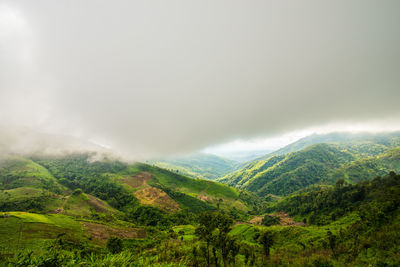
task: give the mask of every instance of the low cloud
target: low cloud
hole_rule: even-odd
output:
[[[0,123],[4,128],[25,127],[33,131],[77,137],[110,147],[122,154],[138,159],[194,151],[205,147],[234,139],[276,135],[327,123],[350,123],[380,120],[398,123],[400,91],[400,3],[396,1],[308,1],[300,3],[293,1],[153,1],[18,1],[3,1],[0,5]],[[22,143],[14,138],[12,142]]]

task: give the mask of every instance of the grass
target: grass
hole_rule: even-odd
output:
[[[108,214],[115,214],[119,212],[106,203],[106,202],[99,199],[93,196],[81,193],[77,195],[71,194],[66,200],[63,206],[63,212],[67,215],[81,217],[86,217],[97,213]]]
[[[78,195],[72,195],[68,197],[63,207],[64,211],[65,214],[75,216],[88,216],[93,213],[94,213],[94,209],[89,205],[89,199],[86,194],[82,193]]]
[[[18,250],[27,249],[38,251],[46,251],[50,241],[56,238],[60,234],[65,233],[65,239],[75,242],[79,242],[86,237],[81,224],[72,218],[64,215],[56,214],[51,214],[47,215],[24,212],[0,212],[0,253],[5,254],[12,253]]]
[[[58,182],[47,169],[29,159],[15,156],[10,156],[2,162],[0,166],[0,180],[1,186],[5,189],[9,189],[16,188],[21,186],[26,187],[43,188],[51,191],[58,192],[65,191],[65,188],[61,185]]]
[[[180,231],[182,231],[185,233],[182,235],[180,235],[180,237],[182,236],[184,241],[190,241],[196,238],[195,233],[195,227],[192,225],[179,225],[181,226],[177,226],[173,227],[173,231],[174,231],[179,234]]]
[[[6,201],[10,202],[24,200],[33,198],[38,197],[40,197],[44,191],[41,189],[29,187],[18,187],[20,188],[15,188],[7,190],[0,191],[0,202]]]

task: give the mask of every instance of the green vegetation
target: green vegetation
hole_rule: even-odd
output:
[[[61,157],[35,157],[25,160],[43,171],[37,177],[46,177],[60,188],[44,187],[44,183],[33,184],[26,180],[27,184],[19,184],[4,183],[0,195],[0,266],[366,266],[398,266],[400,262],[400,176],[393,172],[386,176],[369,179],[375,172],[398,167],[399,147],[371,156],[362,155],[367,148],[344,149],[338,145],[318,144],[304,150],[251,163],[247,167],[247,174],[252,175],[252,171],[261,169],[275,182],[278,178],[286,182],[284,175],[291,174],[299,181],[308,172],[319,170],[315,176],[309,175],[311,181],[294,187],[284,187],[291,195],[280,198],[257,191],[258,195],[207,180],[194,179],[153,166],[138,163],[131,165],[113,160],[91,161],[91,155],[72,155]],[[18,168],[27,165],[3,164],[4,173],[7,178],[13,170],[13,180],[25,181],[14,174],[21,172]],[[160,203],[168,201],[177,205],[177,209],[163,209]],[[331,185],[313,184],[313,178]],[[254,178],[249,178],[244,184],[252,184]],[[267,182],[260,189],[271,188]],[[161,202],[151,202],[151,197]]]
[[[57,193],[61,193],[64,189],[47,169],[29,159],[16,156],[11,156],[0,160],[0,189],[11,189],[21,187],[27,187],[45,189],[49,191]]]
[[[265,196],[269,194],[283,196],[287,195],[321,185],[333,185],[337,179],[342,179],[349,183],[354,183],[372,178],[378,175],[383,175],[391,170],[400,171],[400,148],[390,148],[382,149],[382,145],[378,144],[354,143],[343,143],[341,144],[316,144],[299,151],[282,155],[272,157],[250,163],[242,169],[226,176],[218,180],[229,185],[255,192],[260,196]]]

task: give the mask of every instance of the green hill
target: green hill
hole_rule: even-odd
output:
[[[390,149],[385,146],[378,144],[364,142],[360,143],[353,142],[351,143],[329,144],[316,144],[299,151],[277,156],[271,156],[270,158],[249,163],[242,169],[226,176],[218,180],[224,183],[251,191],[255,192],[261,196],[269,194],[280,195],[286,195],[313,185],[322,184],[332,184],[339,179],[343,179],[349,183],[354,183],[366,179],[370,179],[378,175],[382,175],[392,170],[396,171],[400,169],[399,148]]]
[[[299,151],[251,163],[246,166],[247,179],[243,182],[243,186],[254,186],[260,172],[270,181],[262,185],[261,190],[274,190],[274,182],[282,184],[284,189],[290,192],[298,187],[288,187],[288,177],[301,182],[313,173],[316,183],[331,183],[335,185],[314,189],[309,187],[307,192],[294,194],[271,202],[263,201],[249,193],[208,180],[194,179],[157,167],[141,163],[129,164],[110,159],[95,161],[87,154],[81,154],[53,157],[33,157],[21,160],[29,165],[28,172],[23,172],[27,164],[3,163],[3,174],[13,174],[13,183],[5,183],[9,188],[0,190],[0,265],[14,266],[207,266],[207,261],[212,266],[255,266],[363,266],[369,264],[380,266],[398,266],[399,214],[399,176],[392,172],[388,177],[371,179],[369,175],[375,172],[399,167],[400,148],[391,149],[374,156],[365,156],[369,147],[343,147],[331,144],[317,144]],[[45,176],[63,189],[57,192],[43,182],[34,182],[24,178],[35,174],[46,182]],[[277,224],[268,227],[258,223],[274,215]],[[350,181],[363,180],[356,184],[347,184],[343,181],[333,182],[344,175]],[[300,188],[307,188],[308,181],[304,181]],[[262,195],[266,191],[256,191]]]
[[[105,202],[93,196],[84,193],[79,189],[75,191],[69,196],[65,197],[61,206],[61,213],[64,214],[77,217],[90,217],[92,218],[96,216],[96,214],[108,215],[117,214],[118,212],[117,210],[111,207]]]
[[[313,184],[321,182],[331,170],[340,166],[344,163],[354,160],[354,156],[347,152],[343,152],[331,145],[325,144],[317,144],[300,151],[291,153],[281,156],[273,156],[270,158],[248,164],[245,168],[224,177],[219,181],[233,185],[236,183],[240,188],[244,188],[250,191],[256,192],[260,195],[265,195],[269,193],[279,195],[285,195],[293,192]]]
[[[400,170],[400,147],[388,150],[384,153],[374,156],[359,159],[349,163],[345,164],[338,168],[331,171],[327,179],[332,183],[338,179],[342,179],[349,183],[353,183],[365,180],[371,179],[379,175],[381,176],[391,171],[396,171]]]
[[[65,188],[59,184],[59,182],[54,177],[47,169],[40,165],[36,163],[30,159],[17,156],[9,156],[0,160],[0,189],[11,189],[21,187],[30,187],[44,189],[57,193],[61,193]]]
[[[148,161],[148,163],[166,169],[194,178],[198,178],[205,179],[214,180],[227,174],[235,170],[239,167],[239,162],[214,155],[210,154],[196,154],[183,157],[179,157],[164,159],[159,159]]]
[[[248,211],[247,204],[240,197],[239,191],[226,185],[201,179],[194,179],[157,167],[141,163],[129,164],[105,158],[99,161],[93,161],[90,154],[77,154],[75,155],[46,157],[42,156],[37,156],[30,158],[10,157],[2,162],[0,173],[0,180],[5,190],[18,189],[13,191],[4,191],[2,195],[11,195],[11,200],[19,198],[21,202],[30,198],[36,199],[45,195],[54,194],[54,201],[63,197],[70,195],[73,190],[80,189],[87,194],[106,202],[112,207],[120,210],[128,206],[136,205],[140,203],[172,212],[187,208],[198,211],[218,208],[229,209],[236,208],[243,211]],[[140,179],[144,172],[150,178],[145,182],[146,188],[138,188],[142,185]],[[23,190],[17,188],[25,188],[35,193],[27,194],[25,198],[21,197]],[[4,196],[3,205],[7,201]],[[135,182],[140,184],[132,186]],[[90,212],[84,212],[87,216]],[[139,201],[138,197],[143,196]],[[165,206],[164,203],[171,204]]]

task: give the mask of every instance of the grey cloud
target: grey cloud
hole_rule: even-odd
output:
[[[400,95],[400,2],[396,1],[214,1],[151,1],[5,1],[0,7],[16,10],[24,26],[12,31],[12,22],[0,24],[0,29],[11,29],[0,36],[0,86],[0,123],[22,125],[40,130],[73,135],[107,144],[124,154],[140,158],[192,151],[237,137],[250,137],[275,134],[329,122],[362,121],[397,118],[400,114],[398,102]],[[18,58],[27,49],[29,57]]]

